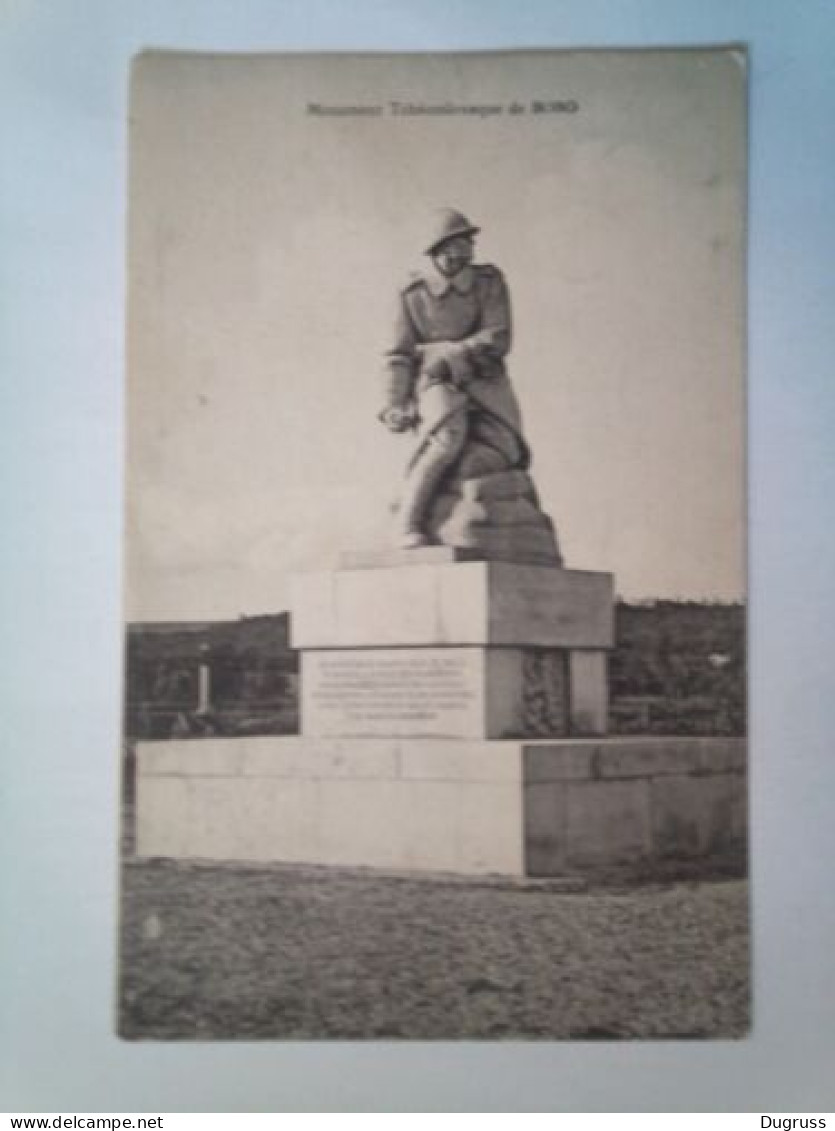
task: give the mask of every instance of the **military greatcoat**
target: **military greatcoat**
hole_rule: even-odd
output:
[[[528,462],[518,402],[507,375],[504,358],[511,346],[511,316],[508,292],[502,273],[493,265],[470,265],[452,278],[445,277],[432,266],[414,276],[399,295],[390,347],[386,352],[385,409],[417,407],[419,446],[454,412],[464,405],[471,411],[480,411],[504,423],[516,436]]]

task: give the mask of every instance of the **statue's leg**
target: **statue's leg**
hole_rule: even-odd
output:
[[[478,478],[519,466],[522,458],[522,447],[513,430],[498,420],[481,412],[471,413],[469,429],[469,441],[456,469],[456,477],[462,479]]]
[[[397,534],[398,544],[405,548],[411,548],[427,544],[428,539],[424,529],[424,524],[433,498],[442,479],[460,457],[467,440],[467,415],[465,409],[461,408],[453,412],[426,437],[423,447],[409,469],[399,505]]]
[[[479,478],[506,470],[513,466],[504,454],[494,448],[478,442],[472,442],[467,444],[466,450],[462,456],[456,468],[456,478],[462,480]]]

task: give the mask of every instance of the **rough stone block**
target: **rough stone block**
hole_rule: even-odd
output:
[[[428,524],[438,540],[447,545],[478,550],[486,560],[505,561],[561,567],[562,561],[551,520],[540,508],[535,490],[529,477],[521,471],[499,473],[453,485],[435,499]]]
[[[490,561],[559,567],[563,564],[551,523],[547,521],[514,526],[472,525],[457,524],[454,514],[443,528],[443,536],[455,544],[480,551]]]
[[[536,500],[537,493],[530,475],[522,470],[511,470],[462,481],[460,485],[460,493],[465,499],[480,500],[508,500],[521,497]]]
[[[520,497],[510,499],[493,499],[489,498],[460,502],[452,517],[462,530],[466,530],[472,527],[486,526],[503,527],[514,527],[539,526],[549,529],[553,528],[549,519],[535,504],[530,498]]]

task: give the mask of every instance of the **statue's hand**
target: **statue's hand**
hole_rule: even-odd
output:
[[[431,380],[449,382],[463,390],[474,376],[471,363],[464,343],[443,341],[425,344],[421,347],[422,361],[422,370]]]
[[[409,430],[415,426],[416,422],[416,417],[414,411],[406,407],[392,406],[385,410],[380,414],[380,418],[389,430],[394,433],[400,433]]]
[[[422,374],[431,381],[448,381],[450,376],[448,364],[448,355],[450,347],[450,343],[444,341],[423,343],[419,348],[420,366]]]

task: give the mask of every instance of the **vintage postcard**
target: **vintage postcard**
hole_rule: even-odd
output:
[[[377,55],[210,55],[146,52],[134,60],[130,102],[126,654],[119,1031],[127,1039],[723,1039],[747,1035],[750,1011],[746,743],[745,341],[746,59],[739,47],[705,49]]]

